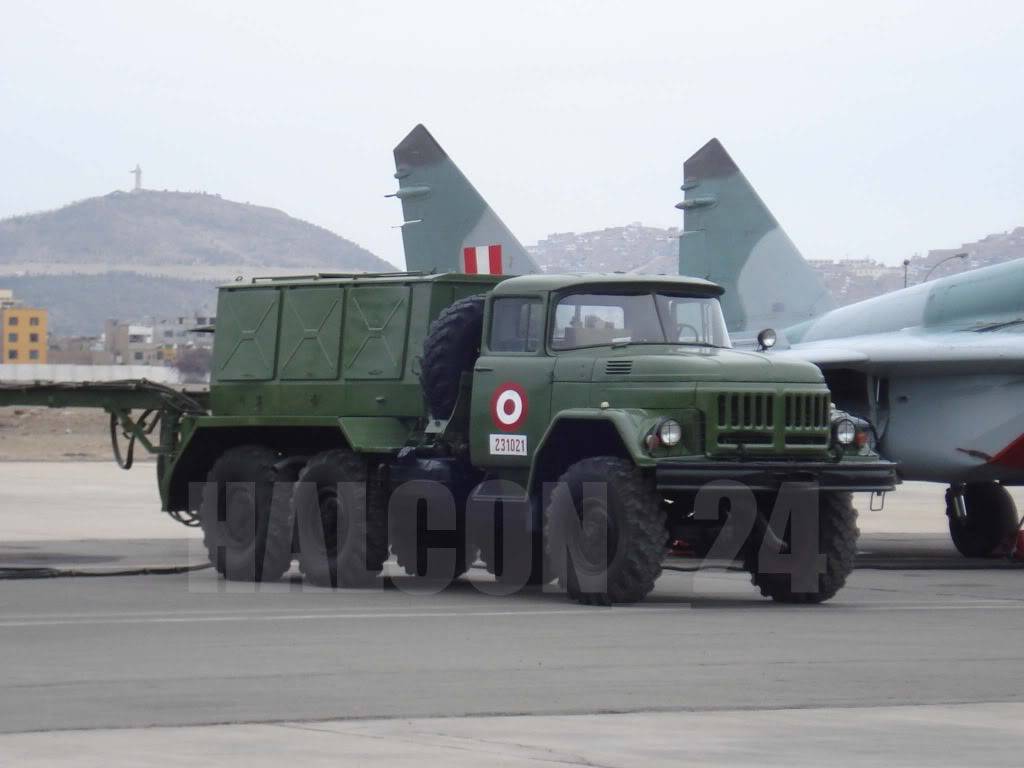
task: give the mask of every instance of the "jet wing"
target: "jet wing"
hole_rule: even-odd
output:
[[[918,329],[908,329],[903,331],[865,335],[795,344],[789,348],[770,353],[773,357],[808,360],[825,369],[849,368],[871,372],[964,373],[1017,372],[1024,373],[1024,334],[1014,331],[984,331],[968,330],[935,332]]]

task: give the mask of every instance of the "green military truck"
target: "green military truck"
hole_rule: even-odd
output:
[[[574,600],[603,604],[641,600],[653,587],[671,539],[715,540],[743,560],[763,594],[780,601],[817,602],[835,595],[852,568],[858,531],[850,492],[890,490],[896,481],[894,466],[873,453],[869,426],[835,411],[818,368],[731,348],[718,301],[722,288],[702,280],[681,277],[427,274],[393,274],[261,278],[220,288],[210,392],[185,394],[142,382],[89,385],[5,386],[0,403],[103,407],[110,412],[115,448],[122,432],[131,442],[117,460],[129,465],[136,440],[155,453],[163,508],[184,521],[198,520],[213,563],[226,579],[278,580],[296,557],[307,580],[320,585],[357,586],[376,577],[391,552],[407,573],[446,578],[460,575],[479,557],[503,584],[558,580]],[[813,578],[799,582],[776,558],[797,551],[797,516],[779,524],[772,509],[788,487],[813,491],[810,558]]]

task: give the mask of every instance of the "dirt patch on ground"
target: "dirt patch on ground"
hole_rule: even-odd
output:
[[[63,409],[39,407],[0,407],[0,461],[46,461],[97,460],[110,461],[112,457],[109,433],[109,417],[104,411],[96,409]]]

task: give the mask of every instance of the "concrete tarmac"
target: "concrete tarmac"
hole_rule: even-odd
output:
[[[1024,730],[1024,596],[1020,569],[1001,562],[964,562],[945,540],[940,487],[915,485],[891,496],[883,513],[863,512],[862,566],[836,598],[823,606],[781,606],[760,598],[744,573],[668,571],[644,604],[606,609],[582,607],[540,589],[503,598],[483,594],[493,583],[482,569],[436,595],[412,594],[425,585],[393,573],[372,591],[309,588],[297,578],[266,586],[224,584],[210,569],[178,574],[2,581],[0,599],[0,764],[71,765],[279,764],[282,759],[367,765],[442,764],[723,764],[1015,764]],[[0,517],[13,520],[20,540],[0,536],[0,567],[34,565],[98,570],[201,561],[196,533],[158,516],[141,485],[120,488],[120,474],[98,479],[94,465],[0,465]],[[170,535],[158,540],[132,526],[154,526],[163,519]],[[88,536],[90,518],[124,537]],[[42,498],[27,487],[29,480],[44,481]],[[54,495],[71,507],[54,513]]]

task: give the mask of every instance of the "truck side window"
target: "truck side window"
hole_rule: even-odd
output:
[[[494,352],[515,352],[524,353],[535,352],[540,348],[543,331],[543,319],[542,302],[538,298],[511,297],[495,299],[492,303],[492,318],[489,343],[490,350]]]

